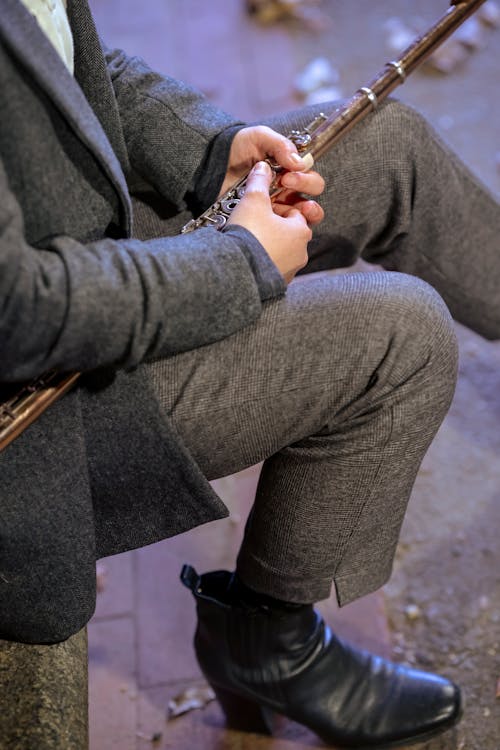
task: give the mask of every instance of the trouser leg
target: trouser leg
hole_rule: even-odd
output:
[[[259,320],[247,329],[212,345],[150,364],[150,374],[160,400],[190,451],[210,480],[264,460],[262,475],[238,560],[238,570],[243,581],[254,589],[282,599],[309,603],[328,596],[333,578],[341,604],[380,586],[388,577],[401,524],[414,478],[423,456],[449,406],[455,383],[456,345],[450,316],[439,297],[424,283],[409,276],[381,272],[304,278],[292,283],[285,298],[267,304]]]
[[[310,248],[311,261],[307,270],[349,265],[360,256],[385,268],[416,275],[430,283],[442,296],[456,319],[488,338],[500,338],[500,206],[422,117],[412,109],[395,101],[389,101],[359,124],[318,161],[317,168],[326,179],[326,190],[320,200],[325,208],[326,219],[318,228]],[[302,127],[311,119],[314,109],[309,109],[273,120],[270,124],[285,133],[293,127]]]

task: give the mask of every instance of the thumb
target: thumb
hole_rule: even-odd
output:
[[[259,192],[269,195],[269,191],[274,175],[268,163],[264,161],[259,161],[254,165],[247,178],[245,186],[245,193],[250,192]]]

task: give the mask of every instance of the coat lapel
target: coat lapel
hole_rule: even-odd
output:
[[[0,36],[8,47],[40,87],[44,90],[78,136],[95,156],[117,191],[122,203],[125,215],[126,223],[130,226],[130,205],[127,186],[123,171],[103,128],[87,100],[80,86],[70,73],[54,48],[34,18],[19,0],[2,0],[2,12],[0,16]]]

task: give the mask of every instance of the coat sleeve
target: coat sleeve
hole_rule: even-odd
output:
[[[231,141],[235,134],[244,124],[213,105],[196,89],[172,78],[153,72],[141,58],[127,56],[122,50],[108,50],[104,47],[107,64],[117,103],[127,150],[133,169],[174,205],[180,208],[187,204],[196,213],[211,204],[216,198],[225,175]]]
[[[259,287],[259,272],[266,275],[266,262],[273,282],[268,288],[272,297],[284,290],[283,280],[254,237],[238,226],[225,234],[204,228],[190,234],[141,242],[133,239],[116,240],[108,238],[85,244],[65,235],[52,238],[44,249],[34,248],[25,239],[22,210],[8,183],[5,172],[0,161],[0,380],[13,382],[31,378],[52,367],[62,370],[89,370],[104,366],[130,367],[150,358],[171,355],[216,341],[248,325],[260,315],[264,295]],[[259,271],[253,266],[257,257]]]

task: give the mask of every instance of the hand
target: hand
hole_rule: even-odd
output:
[[[269,158],[285,170],[279,177],[279,185],[287,188],[272,200],[278,206],[294,206],[303,214],[309,224],[313,225],[321,221],[324,215],[323,209],[313,200],[304,200],[303,195],[319,196],[324,190],[324,179],[316,172],[307,170],[294,144],[287,138],[266,126],[255,126],[241,129],[235,136],[230,151],[228,169],[222,187],[220,195],[224,193],[251,169],[256,162]]]
[[[273,173],[267,162],[261,161],[256,164],[248,176],[244,195],[231,214],[227,224],[237,224],[244,227],[256,237],[268,253],[288,284],[295,275],[307,262],[307,244],[313,235],[303,211],[294,206],[283,203],[273,204],[269,195],[269,190],[273,177]]]

